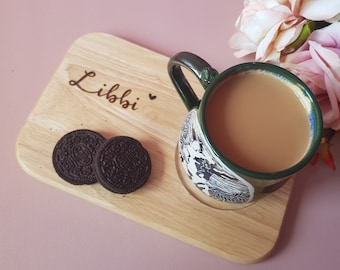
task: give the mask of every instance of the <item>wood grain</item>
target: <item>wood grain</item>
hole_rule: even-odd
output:
[[[282,188],[248,207],[236,210],[219,210],[204,205],[191,196],[183,186],[176,172],[175,159],[175,151],[180,128],[187,112],[168,77],[167,64],[169,58],[114,36],[102,33],[91,33],[80,38],[73,43],[29,116],[18,137],[16,148],[18,162],[28,174],[41,181],[147,226],[231,261],[241,263],[253,263],[265,258],[271,251],[277,241],[291,191],[293,187],[294,179],[289,180]],[[107,138],[119,135],[131,136],[139,140],[150,153],[153,168],[150,179],[145,186],[133,193],[126,195],[113,194],[98,184],[87,186],[74,186],[60,179],[53,169],[51,157],[54,146],[61,136],[70,131],[83,128],[88,128],[99,132]],[[196,79],[190,77],[193,86],[199,90],[200,86]]]

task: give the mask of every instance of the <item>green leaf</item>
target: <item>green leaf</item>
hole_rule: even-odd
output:
[[[308,21],[303,27],[299,35],[296,40],[287,46],[285,50],[286,53],[290,53],[296,51],[299,47],[303,45],[310,35],[314,29],[314,26],[315,22],[313,21]]]
[[[308,21],[303,27],[299,35],[295,41],[290,44],[285,48],[284,53],[291,53],[295,51],[304,44],[312,32],[315,30],[323,28],[329,25],[329,23],[322,21]]]

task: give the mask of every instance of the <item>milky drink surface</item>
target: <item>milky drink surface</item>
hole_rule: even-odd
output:
[[[292,87],[290,83],[273,74],[257,71],[251,71],[234,75],[220,83],[210,96],[206,106],[206,121],[208,133],[213,143],[225,157],[241,167],[260,172],[274,172],[284,170],[299,162],[306,152],[309,145],[311,128],[307,110]]]

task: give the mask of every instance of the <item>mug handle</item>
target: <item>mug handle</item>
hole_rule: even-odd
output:
[[[188,111],[199,106],[200,101],[183,73],[181,67],[185,67],[196,75],[204,89],[205,90],[210,83],[215,79],[218,74],[218,72],[213,68],[204,60],[198,56],[194,54],[187,52],[179,52],[171,58],[168,63],[168,72],[171,79],[176,89],[180,96]]]

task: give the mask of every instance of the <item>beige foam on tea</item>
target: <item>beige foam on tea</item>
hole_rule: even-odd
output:
[[[254,171],[271,172],[287,169],[299,161],[308,148],[310,135],[310,124],[307,111],[288,83],[273,75],[257,71],[235,75],[224,81],[216,88],[209,98],[206,108],[206,120],[208,132],[211,139],[222,154],[233,162],[243,167]]]

